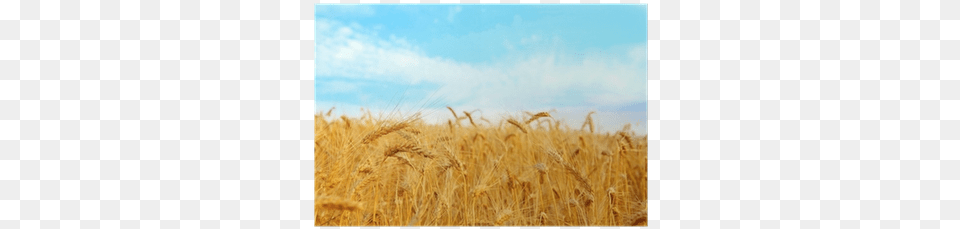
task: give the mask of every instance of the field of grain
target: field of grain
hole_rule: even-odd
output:
[[[315,115],[315,226],[537,226],[541,225],[572,226],[647,225],[647,141],[645,136],[638,136],[626,126],[616,133],[595,133],[594,121],[588,114],[583,123],[560,123],[547,112],[529,113],[516,117],[505,117],[496,124],[478,115],[450,108],[449,119],[444,125],[429,125],[416,115],[408,117],[378,118],[368,112],[361,117],[353,118],[331,115],[332,110]]]

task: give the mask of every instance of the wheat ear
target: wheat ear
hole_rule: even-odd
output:
[[[516,136],[516,134],[512,133],[508,134],[504,139],[504,141],[508,141],[511,138]]]
[[[535,120],[536,120],[543,117],[552,117],[546,112],[540,112],[535,114],[534,113],[531,118],[526,121],[525,124],[528,124]]]
[[[421,152],[422,154],[422,149],[417,146],[417,145],[413,143],[407,142],[408,143],[403,143],[391,146],[384,153],[385,157],[390,157],[400,152],[415,152],[413,153]]]
[[[317,209],[344,210],[353,211],[359,210],[363,210],[362,206],[359,202],[347,200],[342,198],[330,196],[318,196],[315,202]]]
[[[520,129],[523,133],[527,133],[527,131],[520,123],[515,120],[511,119],[510,118],[507,122],[515,126]]]
[[[448,105],[446,108],[452,113],[455,119],[459,120],[459,118],[455,111],[450,107]]]
[[[513,213],[512,210],[507,209],[502,211],[501,211],[498,215],[496,220],[494,224],[497,226],[501,226],[508,218],[509,220],[509,216]]]
[[[582,131],[585,128],[583,127],[589,126],[590,129],[589,129],[591,133],[594,133],[594,124],[591,115],[595,113],[596,112],[592,111],[588,113],[585,121],[581,128]]]
[[[473,119],[472,118],[471,113],[469,113],[465,111],[463,111],[463,112],[469,120],[472,126],[476,127],[476,124],[475,124]]]
[[[560,154],[555,151],[551,149],[550,150],[546,150],[547,154],[556,162],[562,166],[569,174],[573,175],[583,189],[584,189],[592,195],[593,191],[589,184],[587,180],[582,173],[577,170],[571,165],[564,160],[560,155]]]
[[[546,225],[547,223],[548,217],[545,212],[540,212],[540,224],[542,225]]]
[[[625,132],[622,131],[617,134],[624,139],[630,147],[631,148],[635,147],[631,139]]]
[[[362,142],[364,144],[371,143],[382,136],[386,135],[393,132],[403,129],[409,126],[409,124],[405,122],[401,122],[390,126],[378,128],[376,131],[372,132],[366,136],[365,137]]]
[[[346,124],[347,129],[349,129],[351,127],[351,123],[349,119],[350,118],[348,118],[344,115],[345,116],[341,116],[341,118]]]

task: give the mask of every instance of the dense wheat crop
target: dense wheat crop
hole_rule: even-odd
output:
[[[588,114],[581,129],[574,129],[552,118],[548,112],[529,113],[523,117],[505,117],[501,123],[491,123],[484,117],[465,112],[460,115],[451,107],[450,119],[442,125],[427,124],[416,116],[396,119],[377,119],[368,113],[359,118],[331,117],[330,112],[315,114],[315,225],[349,226],[410,225],[469,226],[522,226],[545,225],[570,226],[593,225],[647,225],[647,137],[634,134],[627,125],[617,133],[594,133],[593,121]]]

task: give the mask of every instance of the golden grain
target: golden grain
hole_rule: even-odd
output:
[[[508,219],[513,212],[512,210],[506,209],[505,209],[498,214],[497,219],[494,223],[496,226],[502,226],[504,222]]]
[[[475,127],[476,127],[476,124],[475,124],[473,119],[471,115],[472,114],[465,111],[463,111],[463,112],[469,120],[470,124]]]
[[[524,133],[527,133],[527,131],[520,123],[515,120],[511,119],[510,119],[506,121],[519,129]]]
[[[515,137],[517,135],[513,133],[509,134],[504,138],[504,141],[508,141],[511,138]]]
[[[315,226],[626,226],[647,224],[646,189],[646,137],[633,135],[627,127],[612,134],[596,132],[594,119],[588,114],[579,131],[557,120],[543,118],[551,117],[548,112],[528,113],[521,118],[502,118],[500,125],[477,125],[476,120],[491,123],[484,118],[474,120],[474,112],[465,112],[459,117],[451,107],[446,108],[455,116],[443,124],[427,124],[415,118],[377,120],[366,108],[360,118],[341,116],[340,120],[328,121],[322,113],[315,114]],[[472,127],[468,128],[453,123],[463,119],[470,120]],[[533,121],[548,125],[532,125]]]
[[[344,115],[345,116],[341,116],[341,118],[345,123],[347,129],[349,129],[351,127],[351,123],[349,119],[350,118],[348,118]]]
[[[536,120],[543,117],[552,117],[546,112],[540,112],[535,114],[524,123],[527,124],[528,124],[535,120]]]
[[[347,200],[342,198],[330,196],[317,196],[315,203],[318,209],[341,210],[354,211],[363,210],[362,206],[359,202]]]
[[[588,113],[586,119],[584,123],[581,127],[581,130],[585,129],[584,128],[584,127],[589,126],[590,133],[594,133],[594,124],[591,115],[595,113],[596,112],[592,111]]]
[[[632,149],[633,146],[633,143],[630,136],[629,136],[624,132],[623,133],[622,131],[617,134],[622,137]]]
[[[364,144],[371,143],[380,137],[396,131],[400,130],[410,125],[406,122],[400,122],[395,124],[379,128],[365,136],[362,142]]]
[[[446,108],[452,113],[455,119],[459,120],[459,118],[455,111],[450,107],[448,105]]]

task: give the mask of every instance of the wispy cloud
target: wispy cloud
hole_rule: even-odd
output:
[[[317,107],[324,110],[336,105],[337,112],[352,116],[359,115],[361,107],[376,114],[381,113],[393,117],[421,112],[426,121],[445,122],[451,116],[444,106],[450,106],[459,111],[479,110],[478,114],[496,123],[504,115],[520,116],[523,111],[553,111],[556,120],[564,120],[574,128],[578,129],[588,111],[596,111],[593,117],[599,131],[617,130],[628,122],[641,132],[646,132],[646,8],[626,6],[600,6],[575,8],[556,6],[453,6],[435,5],[416,7],[401,5],[322,5],[317,8],[316,40]]]
[[[540,42],[540,36],[536,35],[531,35],[530,37],[526,37],[521,39],[520,43],[523,44],[533,44],[539,42]]]
[[[455,17],[458,13],[462,11],[462,7],[460,6],[453,6],[455,7],[451,7],[448,14],[447,19],[448,22],[453,22]]]
[[[626,59],[598,55],[581,57],[575,60],[554,49],[544,49],[538,52],[507,57],[500,61],[488,64],[470,64],[440,57],[429,56],[417,47],[398,37],[381,38],[366,28],[356,25],[348,25],[332,20],[318,19],[317,24],[317,74],[367,80],[379,80],[397,83],[430,83],[442,86],[437,93],[446,104],[469,104],[481,107],[501,107],[511,109],[531,109],[543,107],[570,106],[588,104],[592,106],[616,106],[646,101],[646,84],[644,62],[645,46],[630,47],[630,58]],[[526,42],[542,39],[531,36]]]
[[[353,92],[359,88],[356,83],[335,80],[333,81],[318,81],[316,86],[322,88],[324,91],[318,91],[318,93],[330,94],[334,94],[345,93]]]

